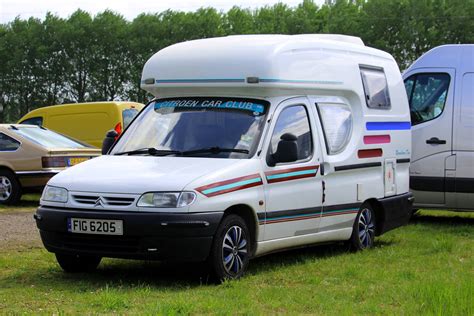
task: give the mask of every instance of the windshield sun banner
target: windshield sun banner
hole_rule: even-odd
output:
[[[155,111],[159,111],[163,109],[174,109],[174,111],[199,111],[209,109],[238,110],[243,111],[254,116],[262,116],[266,111],[267,101],[251,99],[227,98],[183,98],[181,99],[168,99],[155,101],[154,108]]]

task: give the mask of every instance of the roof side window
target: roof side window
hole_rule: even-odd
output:
[[[379,68],[367,66],[360,66],[361,77],[364,89],[367,107],[375,109],[391,109],[391,104],[388,86],[386,77],[383,68]]]
[[[346,147],[352,135],[353,123],[352,113],[349,105],[342,103],[322,103],[317,103],[317,107],[326,141],[326,148],[329,155],[337,154],[343,151]]]
[[[405,86],[409,102],[412,126],[432,120],[441,115],[444,109],[447,97],[448,90],[450,82],[450,76],[446,73],[423,73],[413,75],[405,80]]]
[[[0,150],[1,152],[16,151],[20,146],[20,142],[2,133],[0,133]]]
[[[29,118],[19,123],[22,124],[27,124],[31,125],[42,126],[43,124],[43,118],[41,117],[32,117],[34,118]]]

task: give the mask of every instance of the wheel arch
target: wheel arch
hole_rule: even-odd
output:
[[[375,215],[375,224],[376,228],[375,235],[379,237],[382,233],[382,228],[386,218],[385,209],[382,204],[377,199],[373,198],[367,200],[361,205],[365,204],[369,204],[373,210]]]
[[[253,256],[255,252],[258,236],[258,221],[256,213],[252,207],[246,204],[237,204],[227,208],[224,213],[224,217],[228,215],[233,214],[240,216],[244,220],[247,225],[250,234],[251,248],[251,256]]]

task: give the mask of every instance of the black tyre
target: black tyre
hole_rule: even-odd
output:
[[[58,263],[65,272],[72,273],[87,272],[91,272],[95,270],[101,261],[101,257],[91,256],[70,255],[62,254],[56,254],[56,258]]]
[[[8,170],[0,170],[0,204],[14,204],[18,203],[21,197],[21,187],[19,182],[14,173]]]
[[[236,279],[241,277],[245,272],[249,264],[250,246],[249,232],[245,221],[237,215],[231,214],[223,219],[219,227],[214,238],[209,260],[212,268],[213,275],[218,282],[228,279]]]
[[[371,205],[366,203],[362,205],[354,223],[352,235],[350,241],[350,249],[357,251],[372,248],[374,243],[376,227],[375,220],[375,214]]]

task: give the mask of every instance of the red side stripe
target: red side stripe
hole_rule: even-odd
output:
[[[196,188],[196,190],[200,192],[205,190],[220,186],[229,184],[241,181],[252,179],[259,177],[260,177],[260,174],[254,174],[246,176],[231,179],[219,182],[214,183]]]
[[[319,165],[313,165],[315,166],[310,166],[293,168],[276,170],[276,171],[265,172],[265,174],[266,176],[271,175],[285,173],[300,171],[308,170],[313,169],[318,169],[319,167]]]
[[[225,190],[223,190],[212,193],[205,194],[200,191],[198,192],[200,192],[208,197],[211,197],[219,195],[226,193],[228,193],[253,187],[262,185],[263,183],[264,182],[260,181],[258,182],[257,182],[240,186]]]
[[[382,149],[378,148],[379,149],[369,149],[359,150],[358,153],[358,158],[368,158],[381,157],[383,153]]]
[[[389,135],[371,135],[367,136],[364,136],[363,139],[364,140],[364,144],[379,144],[390,143],[391,141],[391,136]]]
[[[267,182],[270,183],[274,183],[286,181],[290,180],[294,180],[298,179],[314,177],[316,176],[317,172],[314,174],[308,174],[293,176],[282,178],[271,179],[267,179]]]

